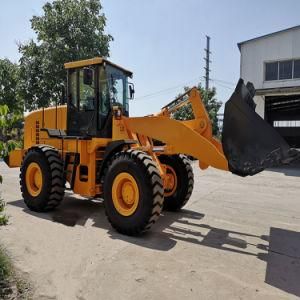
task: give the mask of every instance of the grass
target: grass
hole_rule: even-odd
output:
[[[4,250],[0,247],[0,299],[5,299],[9,297],[12,293],[11,285],[10,280],[13,273],[13,270],[12,265],[7,255]]]
[[[9,224],[8,223],[8,219],[9,220],[8,216],[3,213],[5,208],[5,204],[6,205],[4,201],[1,197],[1,194],[0,197],[0,226],[5,225]]]
[[[0,246],[0,299],[26,299],[28,298],[23,297],[26,291],[26,286],[21,279],[18,278],[15,271],[12,263],[5,250]],[[6,204],[0,194],[0,226],[8,224],[8,216],[4,212]],[[17,294],[17,298],[16,297]]]
[[[13,265],[9,257],[4,249],[0,245],[0,299],[11,300],[13,299],[26,300],[32,299],[31,294],[31,288],[29,282],[23,279],[19,273],[15,270]]]
[[[11,276],[12,272],[12,266],[10,261],[8,257],[2,248],[0,248],[0,282],[4,281],[5,280],[10,276]]]
[[[19,276],[15,270],[11,261],[7,254],[4,250],[0,244],[0,299],[30,299],[29,294],[30,296],[30,287],[28,283]],[[0,193],[0,226],[7,225],[9,220],[9,218],[4,212],[6,204],[2,198]],[[2,178],[0,174],[0,185],[2,182]]]
[[[3,214],[1,215],[0,216],[0,226],[7,225],[8,224],[8,220],[9,220],[8,216],[4,214]]]
[[[14,267],[9,257],[4,249],[0,246],[0,299],[8,299],[6,300],[15,299],[31,299],[30,294],[30,287],[29,283],[22,278],[19,273],[15,271]],[[0,194],[0,226],[9,224],[8,223],[9,218],[4,212],[6,204]]]

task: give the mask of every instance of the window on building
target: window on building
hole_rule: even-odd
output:
[[[299,79],[300,77],[300,59],[296,60],[294,60],[278,61],[265,63],[265,80],[268,81],[278,80]]]
[[[300,78],[300,60],[295,60],[294,63],[294,71],[293,78]]]
[[[278,80],[278,62],[272,62],[270,63],[266,63],[265,80],[268,81],[274,80]]]
[[[279,80],[288,79],[292,79],[293,77],[293,61],[291,60],[287,61],[283,61],[279,62]]]

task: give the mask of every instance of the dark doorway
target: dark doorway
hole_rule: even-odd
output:
[[[300,95],[278,96],[265,96],[265,120],[277,130],[285,139],[291,147],[300,148]]]

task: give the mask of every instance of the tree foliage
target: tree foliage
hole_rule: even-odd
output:
[[[16,136],[16,131],[18,134],[19,130],[14,127],[20,127],[20,123],[22,118],[21,115],[15,114],[10,114],[9,109],[7,105],[0,105],[0,159],[4,158],[8,155],[10,151],[14,150],[15,148],[21,142],[18,142],[18,136]],[[4,213],[5,203],[0,194],[0,225],[6,225],[8,221],[8,217]],[[0,173],[0,184],[2,184],[3,179]]]
[[[15,112],[21,112],[23,109],[23,105],[21,100],[18,94],[19,70],[18,65],[13,63],[7,59],[0,59],[0,105],[7,105],[10,111]]]
[[[44,12],[42,16],[34,16],[31,20],[31,26],[36,34],[36,40],[32,40],[19,46],[19,50],[22,56],[20,60],[20,73],[21,75],[20,88],[21,97],[25,100],[25,105],[27,109],[31,110],[48,105],[61,99],[66,78],[66,73],[62,65],[66,62],[89,58],[97,56],[109,57],[109,43],[113,39],[111,35],[105,33],[106,18],[102,11],[100,0],[54,0],[56,1],[46,3],[43,7]]]
[[[22,119],[23,119],[21,114],[16,114],[10,113],[7,105],[0,105],[0,159],[4,158],[8,155],[10,151],[14,150],[16,146],[21,146],[21,135]],[[2,183],[2,177],[0,173],[0,183]]]
[[[209,115],[210,119],[212,123],[213,135],[217,136],[219,134],[219,130],[217,114],[222,105],[222,102],[218,101],[216,98],[216,89],[214,88],[210,89],[206,91],[202,86],[200,82],[197,87],[197,88],[200,93],[202,97],[202,100]],[[192,107],[190,103],[187,104],[177,110],[173,115],[174,119],[181,120],[190,120],[194,118]],[[185,86],[184,90],[185,92],[189,90],[190,88]]]

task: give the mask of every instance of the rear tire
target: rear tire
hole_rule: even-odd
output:
[[[113,227],[120,233],[128,235],[137,235],[142,233],[149,229],[157,220],[161,212],[163,205],[163,185],[161,177],[157,168],[150,156],[143,152],[135,150],[127,150],[115,154],[112,158],[104,178],[104,199],[105,211],[109,221]]]
[[[42,145],[29,149],[22,163],[20,175],[20,183],[22,196],[29,209],[38,212],[43,212],[52,210],[60,204],[64,196],[64,192],[65,188],[63,172],[63,163],[56,149],[46,145]]]
[[[166,165],[168,170],[168,166],[172,168],[169,169],[175,172],[175,179],[176,185],[172,191],[165,190],[164,204],[164,209],[171,211],[177,211],[181,209],[189,200],[193,190],[194,182],[194,178],[192,166],[186,156],[182,155],[177,155],[169,156],[163,155],[158,157],[161,163]]]

